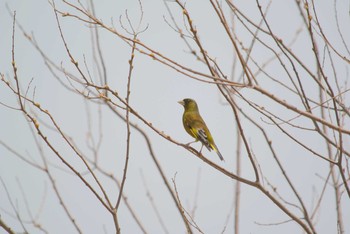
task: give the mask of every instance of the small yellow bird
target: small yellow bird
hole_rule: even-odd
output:
[[[200,115],[198,107],[196,102],[192,99],[187,98],[177,102],[183,106],[184,106],[183,123],[185,129],[188,134],[195,138],[195,142],[200,141],[206,148],[210,151],[213,149],[218,155],[220,159],[220,160],[224,160],[215,143],[211,134],[204,121]]]

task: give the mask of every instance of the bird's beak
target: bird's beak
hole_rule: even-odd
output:
[[[179,104],[183,106],[185,105],[183,104],[185,104],[183,100],[177,102],[179,103]]]

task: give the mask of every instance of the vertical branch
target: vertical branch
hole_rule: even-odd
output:
[[[126,144],[127,142],[126,150],[125,163],[124,167],[123,178],[121,184],[119,193],[115,207],[115,216],[117,216],[117,214],[121,199],[123,191],[125,184],[128,166],[130,150],[130,123],[129,118],[130,110],[129,105],[130,93],[131,93],[130,89],[131,83],[131,79],[133,68],[134,54],[136,45],[134,41],[132,48],[129,63],[129,69],[127,87],[127,92],[126,101],[127,105],[126,110],[126,121],[127,129]],[[117,233],[120,233],[120,227],[117,227]],[[134,38],[136,41],[136,34]]]
[[[15,31],[16,15],[16,11],[14,11],[13,15],[13,19],[12,36],[12,66],[14,74],[14,78],[16,83],[16,87],[17,91],[18,101],[20,105],[20,109],[23,110],[24,110],[24,105],[22,102],[22,98],[19,84],[17,72],[17,68],[15,60]]]
[[[342,213],[340,203],[341,205],[341,193],[339,184],[335,169],[333,164],[329,164],[330,177],[331,177],[332,182],[335,195],[335,202],[337,218],[337,222],[339,230],[339,233],[342,234],[346,231],[344,231],[344,226],[342,218]],[[326,146],[327,148],[328,156],[330,160],[335,160],[335,158],[333,154],[332,148],[329,142],[325,141]],[[319,87],[319,97],[320,103],[324,103],[324,94],[323,90]],[[320,108],[321,114],[321,116],[324,120],[326,117],[326,106],[325,108],[322,104]],[[328,127],[327,129],[325,125],[322,125],[322,130],[326,136],[327,134],[328,136]]]
[[[240,214],[239,216],[240,206],[240,199],[241,191],[240,186],[241,188],[241,184],[239,181],[235,181],[235,185],[234,206],[234,231],[235,234],[239,234],[239,220]],[[238,125],[237,127],[237,131],[236,154],[236,172],[237,176],[241,177],[241,149],[242,139],[240,133],[239,135]]]

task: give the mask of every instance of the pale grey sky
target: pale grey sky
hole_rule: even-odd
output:
[[[225,161],[221,163],[215,153],[203,149],[203,155],[230,171],[234,171],[236,160],[236,134],[234,117],[230,106],[222,104],[223,98],[215,85],[195,81],[136,52],[130,100],[132,106],[158,129],[163,131],[177,141],[184,143],[192,141],[183,128],[181,120],[183,108],[176,102],[187,97],[197,100],[201,113],[212,133]],[[198,199],[195,220],[204,233],[221,233],[232,206],[234,194],[234,182],[202,162],[182,148],[162,138],[132,115],[131,120],[137,123],[149,134],[156,155],[171,185],[176,173],[176,184],[182,204],[189,211],[193,208],[198,174],[200,174]],[[32,81],[28,94],[49,111],[61,127],[91,159],[92,154],[86,143],[89,124],[92,128],[94,136],[98,137],[98,106],[84,101],[82,97],[67,91],[52,75],[45,66],[41,57],[16,27],[15,54],[19,77],[23,90]],[[132,129],[130,158],[125,191],[125,195],[149,233],[164,233],[147,198],[140,171],[144,174],[145,180],[169,233],[185,233],[185,228],[176,208],[150,156],[144,138],[136,131]],[[29,220],[17,181],[21,183],[34,216],[39,212],[38,220],[51,233],[75,233],[74,229],[60,206],[46,175],[20,160],[0,145],[0,175],[22,215],[24,220]],[[45,53],[55,62],[75,72],[64,49],[55,20],[53,10],[47,1],[0,0],[0,53],[0,71],[13,82],[11,63],[12,20],[7,11],[5,5],[16,11],[17,19],[27,32],[33,32],[37,41]],[[84,233],[115,233],[112,217],[79,179],[75,177],[41,141],[47,159],[51,164],[51,169],[64,200]],[[278,145],[279,155],[295,185],[309,207],[314,205],[313,196],[321,193],[323,182],[315,173],[319,173],[321,177],[326,177],[329,165],[294,144],[272,125],[265,124],[259,116],[253,116],[267,128],[274,145]],[[144,16],[144,26],[149,25],[147,30],[139,36],[142,41],[176,61],[203,72],[209,71],[188,52],[180,37],[166,24],[163,18],[170,19],[162,0],[142,1]],[[255,189],[242,185],[240,228],[241,233],[302,233],[300,227],[292,221],[279,225],[263,226],[256,223],[269,224],[290,220],[276,205]],[[185,4],[200,32],[200,37],[208,52],[222,67],[227,75],[231,73],[232,48],[210,6],[209,1],[191,0]],[[126,125],[105,107],[102,107],[102,143],[99,155],[99,163],[105,170],[122,178],[126,144]],[[20,112],[0,106],[0,139],[20,153],[41,164],[41,160],[27,121]],[[110,87],[118,91],[121,96],[125,97],[130,47],[114,35],[101,30],[100,37]],[[97,71],[92,59],[90,34],[88,26],[74,19],[60,17],[61,26],[70,49],[83,68],[84,57],[92,76],[96,77]],[[294,204],[295,198],[278,171],[263,139],[252,125],[243,120],[249,142],[264,174],[275,185],[284,197]],[[290,41],[302,23],[293,1],[273,1],[270,7],[268,18],[277,35]],[[119,16],[124,14],[126,9],[133,23],[139,20],[139,8],[137,0],[127,1],[95,1],[96,16],[108,24],[113,21],[118,30],[122,30],[119,25]],[[334,233],[336,222],[332,189],[328,187],[316,226],[319,233]],[[45,132],[66,159],[82,171],[86,171],[83,164],[56,133],[45,127]],[[341,48],[340,39],[331,33],[336,31],[333,18],[327,21],[332,3],[317,3],[322,22],[331,40]],[[13,211],[3,189],[0,185],[0,216],[16,231],[21,231],[20,224],[4,211]],[[123,233],[142,233],[122,202],[119,219]],[[254,1],[235,1],[242,11],[258,23],[261,18]],[[293,46],[293,51],[300,56],[306,48],[310,50],[310,43],[306,40],[307,34],[305,28]],[[13,106],[17,104],[15,97],[1,82],[0,89],[0,102]],[[97,173],[109,195],[118,194],[116,186],[107,178]],[[258,47],[251,53],[258,62],[266,61],[272,55]],[[242,169],[243,177],[253,179],[253,170],[244,153]],[[242,90],[243,94],[256,99],[263,105],[270,103],[251,90]],[[169,3],[178,23],[182,25],[181,11],[175,3]],[[344,221],[350,220],[349,200],[344,193]],[[314,138],[311,134],[304,142],[316,148],[324,142]],[[266,69],[275,76],[285,76],[277,64]],[[237,23],[237,31],[241,40],[250,40],[247,32]],[[232,215],[224,233],[233,233],[233,217]],[[64,11],[70,9],[57,0],[56,5]],[[305,64],[312,64],[309,53],[305,53]],[[283,97],[284,93],[276,86],[275,94]],[[246,105],[242,104],[251,115],[255,113]],[[317,95],[317,90],[308,90],[311,96]],[[349,222],[345,222],[346,230],[350,230]],[[200,143],[191,145],[199,150]],[[91,176],[85,175],[87,181],[92,181]],[[91,123],[87,117],[88,111],[92,118]],[[337,1],[346,8],[345,1]],[[283,117],[283,110],[275,108]],[[262,1],[265,8],[268,1]],[[241,71],[234,71],[237,77]],[[297,209],[287,206],[297,213]],[[345,66],[340,71],[350,68]]]

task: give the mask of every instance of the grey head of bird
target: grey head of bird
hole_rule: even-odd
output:
[[[185,110],[190,111],[198,111],[198,107],[196,102],[195,101],[195,100],[188,98],[186,98],[182,100],[177,103],[182,104],[180,105],[184,106]]]

